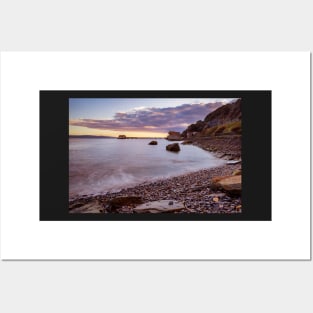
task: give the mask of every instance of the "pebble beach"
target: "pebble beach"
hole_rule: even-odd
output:
[[[209,169],[205,169],[166,179],[161,179],[153,182],[141,184],[115,192],[108,193],[101,195],[85,195],[70,200],[69,205],[70,213],[135,213],[134,208],[140,203],[144,203],[163,200],[178,201],[184,205],[184,208],[174,212],[178,214],[183,213],[197,213],[201,214],[208,213],[219,213],[223,214],[228,213],[241,213],[241,195],[230,195],[221,191],[211,189],[211,180],[215,177],[232,175],[233,172],[241,168],[241,163],[235,164],[228,164],[218,167]],[[115,207],[109,204],[115,199],[128,199],[132,200]]]

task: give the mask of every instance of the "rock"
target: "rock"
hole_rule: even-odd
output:
[[[198,131],[187,131],[186,133],[186,137],[189,138],[197,136],[197,135],[201,133]],[[198,125],[194,124],[194,128],[198,129],[199,131],[199,125],[200,127],[201,129],[201,125],[198,124]],[[191,126],[190,124],[189,128]]]
[[[102,204],[97,201],[93,201],[88,203],[87,203],[81,206],[77,206],[69,211],[71,213],[100,213],[103,211],[103,207]]]
[[[172,200],[162,200],[158,201],[155,201],[142,204],[134,208],[133,211],[137,213],[160,213],[171,212],[180,210],[185,209],[185,207],[183,203],[178,201]]]
[[[235,170],[232,174],[233,176],[237,175],[241,175],[242,173],[241,169],[239,169]]]
[[[182,142],[182,145],[192,144],[194,142],[191,140],[186,140]]]
[[[120,135],[119,134],[118,139],[126,139],[127,138],[126,135]]]
[[[225,164],[236,164],[241,163],[241,160],[231,160],[233,161],[229,161]]]
[[[241,193],[241,175],[237,175],[235,176],[216,177],[212,179],[211,188],[212,189],[219,189],[223,190],[227,193],[231,194],[232,195],[240,195]]]
[[[166,139],[172,141],[178,141],[182,140],[181,134],[179,132],[169,131],[169,133],[167,134],[169,134]]]
[[[219,198],[218,197],[214,197],[213,200],[215,202],[219,202]]]
[[[173,152],[179,152],[180,150],[179,144],[177,143],[173,143],[175,144],[171,144],[166,146],[166,150]]]
[[[69,205],[69,210],[71,210],[81,207],[85,205],[85,202],[81,201],[75,201]]]
[[[157,141],[152,141],[148,144],[151,145],[157,145],[158,144]]]
[[[221,179],[229,177],[230,176],[215,176],[217,177],[213,177],[211,180],[211,189],[217,189],[218,185],[218,183]]]
[[[106,209],[109,211],[113,211],[120,208],[124,206],[131,205],[135,205],[140,204],[143,202],[141,197],[139,196],[124,196],[122,197],[117,197],[111,200],[107,203]]]

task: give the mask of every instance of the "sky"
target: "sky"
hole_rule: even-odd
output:
[[[229,98],[134,98],[69,98],[69,135],[86,135],[111,136],[116,137],[120,135],[125,135],[129,137],[165,137],[169,131],[183,131],[189,125],[199,120],[203,120],[207,114],[219,107],[234,100]]]

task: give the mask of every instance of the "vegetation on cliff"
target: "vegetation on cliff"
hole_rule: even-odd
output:
[[[184,138],[199,137],[203,137],[223,135],[237,135],[241,134],[241,99],[222,106],[207,115],[204,120],[200,120],[195,123],[188,126],[187,129],[182,132],[181,136]]]

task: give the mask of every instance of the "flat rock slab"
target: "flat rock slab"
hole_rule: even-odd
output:
[[[218,181],[218,185],[224,190],[232,194],[241,194],[241,187],[242,189],[241,182],[241,175],[235,175],[237,176],[232,176],[224,178]]]
[[[233,161],[229,161],[225,164],[231,164],[232,165],[241,163],[241,160],[231,160]]]
[[[69,211],[71,213],[101,213],[101,212],[103,209],[102,205],[97,202],[99,201],[93,201],[93,202],[85,204],[79,207],[77,207]]]
[[[158,213],[171,212],[183,209],[185,208],[184,204],[181,202],[173,200],[161,200],[159,201],[155,201],[142,204],[138,206],[133,209],[136,213]]]

